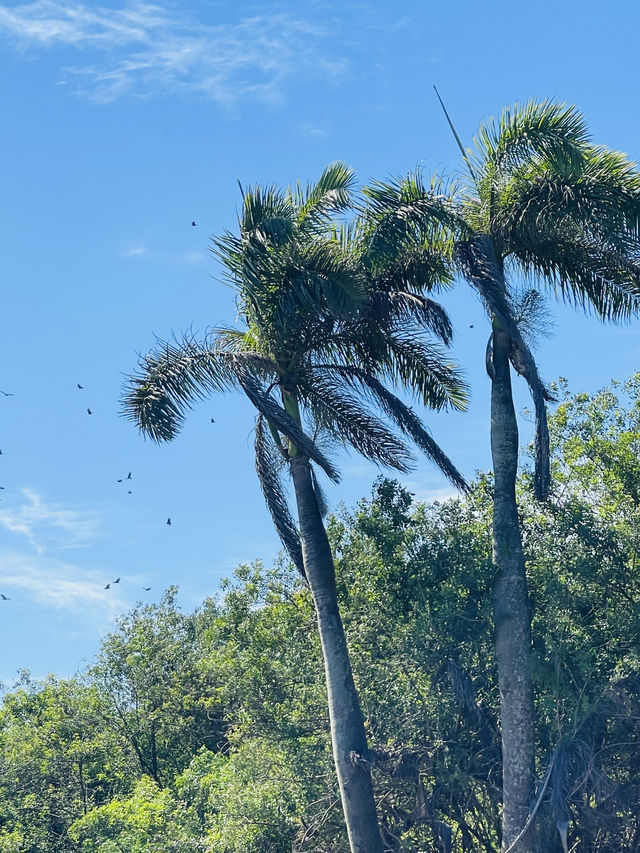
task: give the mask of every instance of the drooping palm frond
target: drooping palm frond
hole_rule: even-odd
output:
[[[160,342],[157,348],[142,359],[137,373],[128,378],[122,402],[123,415],[134,421],[144,434],[156,441],[172,440],[179,432],[187,413],[194,403],[216,392],[239,387],[239,374],[254,375],[273,375],[274,364],[258,353],[229,353],[216,348],[215,339],[201,343],[186,337],[182,342]]]
[[[297,528],[290,513],[286,496],[280,477],[283,462],[281,454],[274,442],[265,418],[262,414],[258,414],[255,429],[255,460],[258,477],[263,494],[277,532],[292,562],[303,577],[305,576],[300,538]]]
[[[250,372],[238,371],[238,383],[246,395],[258,411],[265,416],[271,425],[280,432],[302,453],[318,464],[332,481],[339,482],[340,474],[335,466],[312,440],[294,421],[284,408],[277,403],[264,389],[258,380]]]
[[[515,322],[523,338],[531,348],[535,348],[540,338],[551,333],[553,325],[549,309],[546,301],[541,293],[533,287],[522,291],[516,291],[512,296],[512,308]]]
[[[423,405],[436,410],[451,408],[461,411],[466,410],[468,399],[468,388],[461,373],[446,357],[440,348],[425,341],[424,336],[414,329],[386,337],[380,348],[384,354],[385,364],[380,366],[384,375],[397,385],[408,389]]]
[[[411,438],[414,443],[441,471],[455,486],[463,491],[468,491],[468,486],[463,477],[426,429],[418,416],[380,381],[373,375],[357,367],[337,364],[317,365],[314,371],[314,379],[322,384],[328,381],[323,375],[330,377],[329,383],[334,381],[333,377],[339,376],[346,385],[357,390],[360,394],[364,394],[406,435]]]
[[[396,326],[398,321],[415,324],[429,331],[446,345],[451,342],[453,335],[453,328],[449,317],[445,309],[438,303],[419,293],[392,289],[388,290],[380,289],[371,294],[367,308],[367,322],[383,327]]]
[[[535,443],[535,469],[534,480],[536,495],[542,501],[548,494],[550,483],[549,438],[547,419],[546,401],[552,397],[539,376],[537,366],[528,346],[524,340],[515,320],[504,282],[504,274],[496,257],[492,241],[487,235],[478,235],[458,246],[458,259],[467,280],[471,282],[484,301],[488,312],[508,334],[512,343],[510,359],[515,369],[527,381],[534,404],[536,426]]]
[[[511,258],[526,277],[534,276],[565,301],[587,311],[592,310],[602,319],[612,321],[626,321],[640,312],[640,257],[635,258],[612,252],[604,251],[602,247],[589,241],[579,239],[569,240],[540,240],[531,250],[526,243],[512,253]]]
[[[333,379],[328,371],[313,370],[313,381],[300,391],[303,400],[310,410],[316,423],[322,428],[329,431],[335,440],[352,447],[362,455],[374,462],[404,472],[411,470],[412,458],[407,446],[390,431],[379,418],[367,411],[354,395],[350,394]]]

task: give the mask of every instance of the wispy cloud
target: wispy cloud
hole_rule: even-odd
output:
[[[65,82],[75,81],[77,91],[99,101],[111,101],[124,94],[147,95],[161,91],[185,91],[203,94],[223,105],[232,106],[239,98],[250,96],[273,101],[282,99],[284,80],[307,72],[325,81],[343,75],[349,68],[349,59],[327,49],[333,33],[321,20],[306,19],[291,11],[246,17],[236,22],[213,25],[197,21],[186,12],[152,3],[134,2],[121,8],[95,7],[58,0],[35,0],[13,6],[0,5],[0,30],[22,48],[67,48],[90,57],[89,65],[69,64],[64,68]]]
[[[99,523],[96,515],[47,503],[39,494],[24,488],[23,493],[27,501],[19,506],[0,510],[0,526],[13,533],[26,537],[38,552],[43,553],[45,542],[60,547],[79,546],[87,543],[98,533]]]
[[[137,245],[133,246],[130,246],[124,250],[124,256],[128,258],[132,257],[136,257],[143,256],[148,254],[148,250],[145,246],[141,245]]]
[[[460,497],[461,493],[453,487],[448,485],[430,487],[429,484],[416,479],[411,479],[402,483],[412,494],[417,502],[430,503],[436,501],[443,502],[453,498]]]
[[[22,602],[26,595],[30,599],[54,608],[86,615],[88,610],[98,612],[102,618],[112,618],[114,614],[122,610],[128,603],[117,586],[106,591],[104,574],[96,570],[86,570],[68,563],[42,556],[28,555],[4,550],[0,552],[0,589],[9,599],[5,606]]]

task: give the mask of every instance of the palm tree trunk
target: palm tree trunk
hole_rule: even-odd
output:
[[[352,672],[343,625],[338,607],[334,564],[330,546],[313,487],[309,459],[297,454],[289,460],[296,498],[301,535],[304,566],[314,602],[324,661],[333,752],[350,846],[352,853],[383,853],[383,846],[378,824],[368,757],[368,748],[363,718]]]
[[[503,779],[502,849],[506,850],[516,839],[526,823],[533,791],[534,769],[534,716],[530,666],[530,610],[525,567],[515,490],[518,459],[518,432],[512,394],[509,357],[511,342],[507,333],[494,321],[492,357],[491,430],[491,446],[495,479],[492,539],[493,558],[496,570],[493,588],[493,603],[496,657],[500,690]],[[532,846],[531,832],[527,833],[513,848],[513,853],[530,853]]]

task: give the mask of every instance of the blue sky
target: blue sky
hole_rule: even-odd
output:
[[[237,3],[87,3],[38,1],[0,5],[0,108],[3,118],[0,226],[2,236],[1,389],[15,396],[0,396],[0,589],[11,600],[0,603],[1,680],[10,685],[18,668],[69,675],[89,661],[115,616],[139,600],[155,600],[169,583],[180,584],[182,605],[192,608],[243,560],[272,559],[279,549],[257,486],[251,456],[253,412],[240,398],[215,399],[197,406],[178,440],[161,448],[144,441],[117,411],[122,378],[158,336],[235,321],[233,298],[208,250],[210,236],[236,225],[240,179],[243,185],[313,179],[332,159],[346,160],[362,181],[405,172],[417,165],[454,174],[459,155],[430,87],[437,83],[465,143],[470,144],[479,121],[515,101],[550,97],[575,103],[585,113],[595,140],[640,158],[640,118],[636,109],[638,7],[629,1],[590,7],[576,2],[453,4],[359,2]],[[546,379],[566,375],[573,390],[592,390],[639,367],[637,327],[609,328],[553,305],[556,334],[541,343],[538,356]],[[487,384],[483,366],[487,327],[475,295],[461,285],[443,298],[458,328],[455,351],[474,389],[470,413],[426,418],[438,439],[467,475],[489,466]],[[343,483],[330,497],[350,504],[368,492],[378,471],[352,455],[342,458]],[[446,483],[424,462],[405,480],[421,498],[447,494]],[[526,416],[522,418],[524,441],[531,431]],[[520,408],[528,401],[519,387]]]

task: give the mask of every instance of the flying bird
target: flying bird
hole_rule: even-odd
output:
[[[6,596],[5,595],[0,593],[0,595],[1,599],[7,601],[5,600],[10,600],[10,598]]]
[[[197,223],[194,221],[193,220],[191,224],[193,228],[194,227],[197,226]]]
[[[132,478],[132,474],[130,471],[125,479],[131,480]]]
[[[110,583],[106,583],[108,584],[103,588],[106,590],[110,589],[111,585]]]
[[[149,587],[143,587],[143,590],[148,591],[152,590],[151,589],[150,585]]]
[[[111,583],[116,584],[120,582],[121,578],[120,577],[116,577],[118,578]]]
[[[211,423],[215,423],[215,422],[214,418],[212,418],[210,419]]]
[[[83,388],[85,387],[78,383],[77,384],[77,388],[81,390],[85,389]]]
[[[10,396],[15,396],[15,394],[13,393],[7,392],[0,390],[0,393],[7,397]]]
[[[172,523],[171,520],[170,516],[167,520],[166,524],[170,526],[171,526]]]
[[[133,494],[132,490],[128,490],[128,494]]]
[[[93,413],[91,409],[89,408],[87,408],[87,413],[88,415],[92,415]]]

